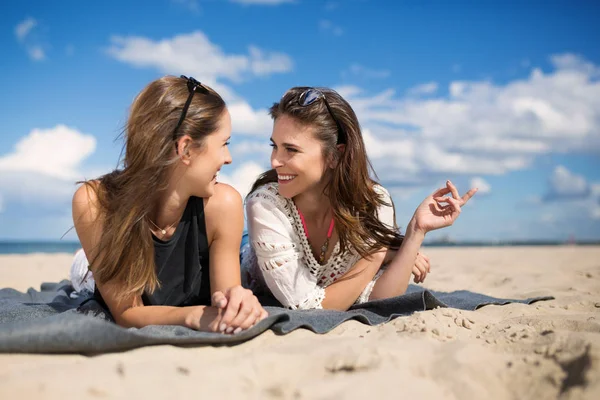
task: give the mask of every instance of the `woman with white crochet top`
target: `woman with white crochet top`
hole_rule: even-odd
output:
[[[310,309],[317,308],[346,310],[354,304],[401,295],[406,291],[412,272],[417,283],[422,281],[429,270],[429,260],[418,252],[427,232],[452,225],[460,213],[462,207],[478,190],[472,189],[460,198],[456,187],[449,181],[418,206],[402,237],[396,227],[394,208],[388,191],[370,177],[371,166],[367,156],[358,120],[350,105],[334,90],[322,88],[296,87],[287,91],[280,101],[271,107],[270,112],[273,119],[271,169],[258,178],[246,200],[250,247],[244,252],[242,266],[250,287],[256,294],[267,289],[283,306],[293,309]]]

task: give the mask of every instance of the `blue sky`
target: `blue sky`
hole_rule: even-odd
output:
[[[404,226],[422,199],[449,178],[464,192],[472,183],[481,189],[453,227],[429,235],[433,239],[445,236],[458,240],[563,240],[572,235],[579,239],[600,239],[600,53],[598,44],[600,7],[591,1],[417,2],[362,0],[164,0],[160,1],[55,2],[37,1],[10,2],[0,16],[2,57],[0,67],[2,124],[0,139],[0,240],[57,240],[71,227],[70,202],[76,180],[98,176],[116,167],[122,142],[116,141],[132,99],[149,81],[166,74],[188,74],[215,87],[226,98],[233,118],[232,165],[224,169],[222,178],[244,194],[253,178],[269,164],[271,122],[265,110],[291,86],[302,85],[336,87],[354,107],[361,122],[369,153],[381,181],[393,193],[399,225]],[[72,231],[65,240],[77,240]]]

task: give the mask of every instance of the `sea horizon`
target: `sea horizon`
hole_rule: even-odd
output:
[[[0,240],[0,255],[21,254],[46,253],[75,253],[81,246],[78,241],[63,241],[33,240],[29,241],[23,240]],[[437,241],[433,240],[424,243],[423,247],[500,247],[523,246],[564,246],[568,245],[585,246],[589,246],[600,245],[600,240],[565,241],[553,240],[517,240],[495,241]]]

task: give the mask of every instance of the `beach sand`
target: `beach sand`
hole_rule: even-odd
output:
[[[466,289],[498,297],[523,298],[550,294],[557,299],[528,305],[487,306],[472,312],[450,309],[439,309],[417,313],[374,328],[351,321],[322,336],[300,329],[282,337],[269,331],[246,343],[230,347],[189,347],[157,346],[97,356],[0,354],[0,399],[81,398],[199,398],[300,399],[395,399],[417,395],[421,399],[600,399],[600,247],[566,246],[562,247],[433,248],[423,249],[431,257],[432,271],[424,283],[424,287],[444,291]],[[67,277],[72,256],[68,254],[0,255],[0,286],[25,290],[31,286],[38,288],[41,281],[57,281]]]

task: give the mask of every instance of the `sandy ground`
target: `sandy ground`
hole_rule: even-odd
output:
[[[349,321],[326,335],[316,335],[304,329],[284,336],[276,336],[270,331],[246,343],[231,347],[189,347],[157,346],[98,356],[0,354],[0,399],[57,398],[201,398],[207,395],[215,398],[284,399],[396,399],[406,396],[426,396],[418,398],[469,399],[600,399],[600,247],[514,247],[510,248],[429,248],[424,251],[432,258],[432,272],[423,286],[445,291],[467,289],[494,296],[522,298],[540,295],[554,295],[556,300],[526,305],[488,306],[473,312],[445,308],[422,312],[375,327]],[[51,255],[0,256],[0,286],[24,290],[43,281],[57,281],[67,276],[71,258],[69,254]]]

